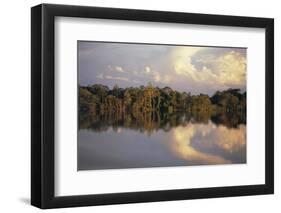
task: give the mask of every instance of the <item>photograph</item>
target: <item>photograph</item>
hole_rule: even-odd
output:
[[[86,41],[78,41],[77,47],[78,61],[78,121],[77,170],[94,170],[162,167],[234,164],[246,164],[246,104],[247,48],[237,47],[190,46],[184,45],[125,43]]]

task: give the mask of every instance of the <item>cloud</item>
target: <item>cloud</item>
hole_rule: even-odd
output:
[[[149,78],[148,80],[152,82],[159,83],[166,83],[170,82],[171,77],[167,74],[166,74],[162,76],[160,72],[148,66],[145,66],[144,73]]]
[[[195,46],[183,46],[135,44],[88,42],[79,42],[79,80],[81,85],[86,85],[96,83],[103,83],[113,87],[116,82],[107,80],[120,80],[118,83],[120,87],[125,87],[145,85],[150,81],[156,86],[161,87],[168,86],[176,90],[190,92],[193,94],[205,93],[210,95],[214,94],[217,90],[222,90],[230,88],[239,88],[245,91],[246,87],[246,72],[247,66],[246,53],[246,49],[236,48],[197,47]],[[104,76],[112,76],[107,78]]]
[[[124,73],[125,71],[123,67],[119,66],[117,66],[107,65],[107,69],[111,72],[115,72]]]
[[[115,66],[115,71],[123,73],[124,71],[124,69],[120,66]]]
[[[130,79],[126,77],[114,76],[110,75],[106,75],[104,76],[103,74],[99,74],[95,77],[98,79],[104,80],[104,79],[108,80],[121,81],[129,82],[133,83],[137,83],[137,84],[141,82],[137,80],[130,80]]]
[[[105,79],[112,80],[118,80],[125,81],[129,81],[129,79],[125,77],[115,77],[110,75],[106,75],[105,78]]]
[[[175,73],[180,76],[185,77],[188,82],[195,83],[199,84],[201,87],[208,86],[216,87],[217,90],[221,90],[234,85],[241,88],[245,86],[246,82],[246,59],[245,54],[242,54],[234,49],[227,48],[229,49],[219,48],[218,50],[211,48],[195,47],[189,48],[183,47],[179,47],[174,50],[171,58]]]
[[[179,75],[184,75],[184,76],[192,78],[194,80],[199,80],[197,75],[195,66],[191,63],[191,59],[192,55],[193,55],[201,49],[201,47],[176,47],[173,51],[171,55],[172,62],[175,73]]]
[[[150,73],[151,72],[151,68],[148,66],[145,67],[145,72],[148,73]]]
[[[217,64],[216,68],[217,72],[220,72],[216,75],[218,75],[219,82],[226,85],[231,84],[238,84],[236,85],[242,84],[240,85],[245,84],[246,78],[246,58],[242,56],[238,53],[234,51],[225,54],[217,58],[216,64]]]

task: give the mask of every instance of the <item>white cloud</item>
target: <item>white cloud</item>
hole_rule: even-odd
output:
[[[105,78],[105,79],[112,80],[118,80],[130,82],[128,78],[124,77],[115,77],[110,75],[106,75]]]
[[[115,66],[115,71],[123,73],[124,71],[124,69],[120,66]]]
[[[151,68],[148,66],[146,66],[145,69],[145,71],[147,74],[151,72]]]
[[[146,66],[144,70],[144,72],[151,80],[152,81],[153,81],[157,83],[169,83],[171,80],[171,78],[169,74],[166,74],[162,76],[161,77],[161,73],[158,71],[148,66]],[[162,71],[163,73],[163,70]]]
[[[130,80],[129,78],[123,77],[117,77],[119,76],[115,77],[117,76],[106,75],[105,78],[105,79],[109,80],[113,80],[124,81],[132,83],[140,83],[140,81],[134,80]]]
[[[124,73],[125,71],[123,67],[119,66],[117,66],[107,65],[108,70],[112,72],[117,72]]]

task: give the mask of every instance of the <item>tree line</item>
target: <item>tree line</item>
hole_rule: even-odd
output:
[[[206,113],[210,114],[227,113],[246,113],[246,92],[242,92],[238,89],[230,89],[223,91],[218,91],[211,97],[205,94],[193,95],[189,93],[176,91],[167,86],[162,88],[155,87],[150,83],[146,86],[121,88],[116,85],[111,89],[107,86],[100,84],[95,84],[88,86],[79,86],[79,110],[80,114],[88,114],[95,115],[99,114],[118,113],[152,113],[152,115],[156,112],[174,113],[177,112],[188,112],[194,114]]]

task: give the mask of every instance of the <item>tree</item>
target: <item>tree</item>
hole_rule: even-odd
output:
[[[98,102],[98,98],[86,89],[87,88],[80,87],[79,90],[79,111],[82,113],[88,113],[95,114],[97,110]]]
[[[246,92],[241,93],[239,89],[230,89],[223,91],[218,91],[211,97],[205,94],[195,95],[185,92],[179,92],[168,87],[161,88],[155,87],[150,83],[146,87],[142,86],[138,87],[131,87],[124,89],[120,88],[116,84],[111,90],[106,86],[100,84],[96,84],[86,87],[79,87],[79,94],[80,110],[84,112],[91,111],[93,115],[98,113],[103,114],[115,112],[129,113],[133,113],[136,115],[147,112],[152,112],[151,115],[154,119],[161,112],[173,113],[182,111],[196,114],[200,113],[206,117],[206,115],[222,113],[227,112],[231,113],[235,112],[246,113]]]

